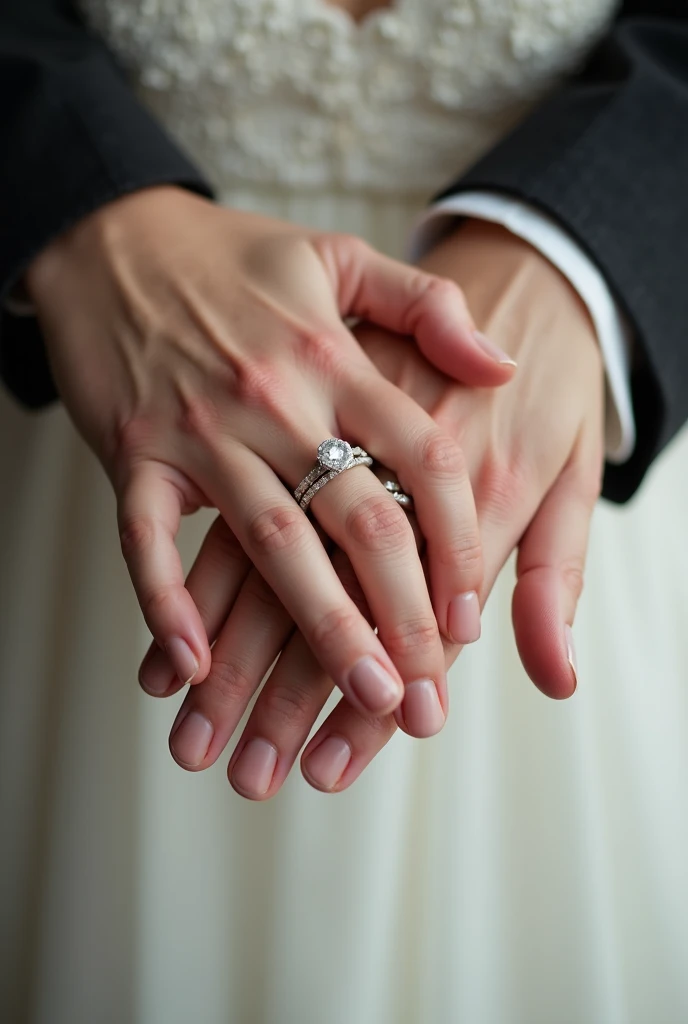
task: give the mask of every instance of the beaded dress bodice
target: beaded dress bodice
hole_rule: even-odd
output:
[[[396,0],[393,6],[374,11],[360,24],[325,0],[79,0],[86,19],[116,53],[144,101],[223,192],[239,183],[301,190],[317,188],[415,193],[437,188],[479,156],[578,65],[609,24],[617,6],[615,0]]]

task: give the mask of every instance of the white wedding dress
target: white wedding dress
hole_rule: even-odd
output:
[[[350,791],[332,798],[310,790],[296,769],[276,799],[259,805],[238,798],[225,780],[226,757],[206,774],[185,774],[167,753],[167,735],[179,701],[157,702],[139,692],[135,674],[148,640],[118,548],[112,495],[104,475],[59,408],[31,417],[1,397],[0,462],[5,498],[0,514],[2,713],[0,717],[2,1020],[10,1024],[627,1024],[680,1024],[688,1019],[688,552],[688,437],[684,434],[658,462],[638,498],[627,508],[598,507],[592,532],[586,590],[576,621],[580,684],[573,700],[549,702],[528,682],[515,651],[508,610],[514,570],[506,568],[485,611],[482,641],[464,653],[450,674],[452,710],[444,732],[428,742],[397,735]],[[402,254],[414,216],[437,188],[461,171],[570,71],[609,24],[616,4],[592,0],[402,0],[359,25],[321,0],[85,0],[82,10],[120,56],[142,98],[214,180],[223,202],[314,225],[357,232],[385,251]],[[212,516],[200,513],[185,522],[180,543],[188,565]]]

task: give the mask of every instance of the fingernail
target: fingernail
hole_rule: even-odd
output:
[[[180,638],[172,638],[166,645],[166,650],[177,674],[179,678],[185,685],[191,682],[199,668],[199,663],[186,641]]]
[[[516,362],[503,350],[492,341],[479,331],[474,331],[474,337],[478,344],[486,353],[491,358],[502,365],[509,365],[515,367],[517,366]]]
[[[187,766],[195,767],[202,763],[206,755],[212,739],[214,730],[212,723],[200,713],[192,710],[182,720],[176,731],[171,735],[170,746],[175,757],[179,762]]]
[[[364,656],[352,669],[349,678],[349,682],[354,694],[367,710],[376,713],[392,710],[403,696],[403,687],[382,666],[373,656]]]
[[[157,648],[146,660],[139,673],[139,680],[144,690],[153,696],[160,696],[166,692],[173,683],[175,674],[168,655],[164,650]]]
[[[567,657],[573,673],[574,685],[574,693],[577,687],[578,681],[577,661],[576,656],[575,645],[572,630],[570,626],[566,624],[565,631],[567,650]]]
[[[317,785],[323,789],[330,790],[334,788],[346,770],[351,760],[352,752],[350,747],[346,740],[337,736],[328,736],[304,762],[304,766],[310,779]]]
[[[434,682],[428,678],[410,683],[406,687],[403,708],[403,716],[408,730],[413,736],[421,738],[432,736],[439,732],[445,724],[445,718]]]
[[[472,591],[456,596],[450,601],[448,611],[448,632],[456,644],[469,644],[478,640],[481,634],[481,621],[479,600],[476,592]]]
[[[245,795],[251,797],[260,797],[266,794],[271,784],[278,757],[277,749],[269,742],[261,738],[253,738],[247,743],[233,768],[231,776],[233,785]]]

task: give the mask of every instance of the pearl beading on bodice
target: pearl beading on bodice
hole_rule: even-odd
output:
[[[433,190],[474,160],[579,63],[607,27],[616,8],[615,0],[398,0],[393,7],[376,10],[358,26],[346,12],[321,0],[80,0],[85,19],[113,48],[141,97],[223,192],[239,183],[306,188],[388,190],[405,193]]]

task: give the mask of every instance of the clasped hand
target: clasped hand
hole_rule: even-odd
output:
[[[344,698],[304,752],[304,771],[313,785],[330,790],[348,787],[398,725],[414,736],[429,736],[442,727],[447,711],[446,666],[476,633],[476,614],[509,552],[522,539],[513,618],[524,664],[541,689],[561,697],[572,690],[569,633],[582,561],[591,506],[599,489],[601,457],[601,367],[587,318],[550,267],[552,291],[575,313],[565,342],[547,340],[564,361],[557,369],[549,355],[542,368],[527,347],[528,376],[517,392],[523,366],[508,389],[514,366],[478,333],[440,247],[433,274],[393,262],[348,236],[314,233],[249,214],[227,211],[172,187],[137,192],[98,211],[45,250],[28,271],[27,284],[38,309],[58,389],[76,425],[102,461],[116,491],[121,544],[141,607],[155,642],[141,669],[142,686],[164,696],[192,683],[172,732],[172,753],[186,768],[205,768],[220,756],[270,665],[279,655],[230,762],[230,779],[242,794],[258,799],[273,795],[284,780],[334,684]],[[312,499],[313,523],[289,494],[312,465],[319,442],[336,435],[367,448],[414,497],[422,561],[411,521],[366,467],[340,474]],[[516,252],[490,310],[481,309],[478,321],[517,348],[537,344],[531,318],[507,316],[500,302],[524,276]],[[175,540],[181,517],[206,504],[220,511],[185,582]],[[366,321],[356,338],[343,322],[348,316]],[[484,564],[480,536],[490,541]],[[323,542],[337,546],[331,559]]]

